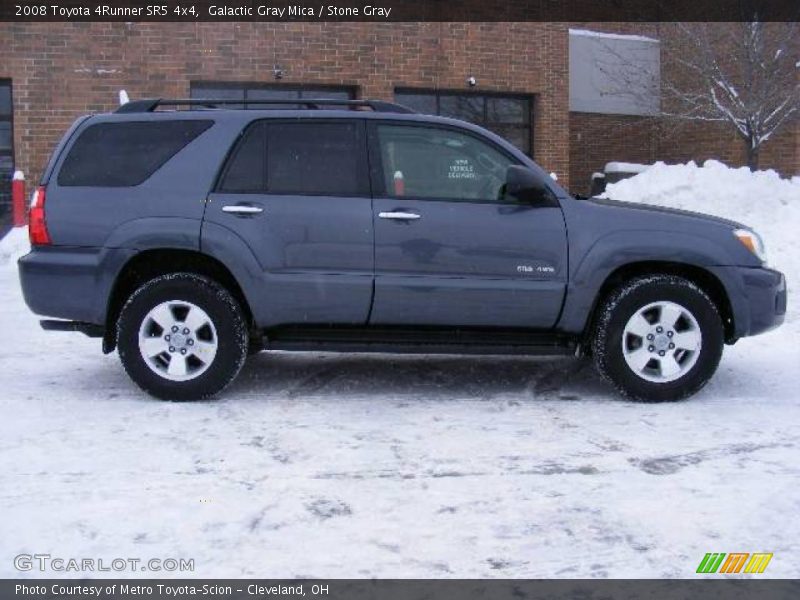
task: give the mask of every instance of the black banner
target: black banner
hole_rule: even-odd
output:
[[[0,580],[0,596],[3,600],[26,598],[30,600],[85,600],[91,598],[102,600],[164,599],[183,600],[206,598],[229,600],[281,598],[285,600],[313,599],[330,600],[558,600],[638,600],[642,599],[675,600],[701,599],[706,600],[784,600],[800,598],[800,580],[724,579],[690,580],[361,580],[140,580]]]
[[[119,21],[124,22],[150,21],[155,22],[262,21],[266,22],[321,21],[417,22],[424,21],[453,22],[544,21],[585,22],[654,21],[797,21],[800,14],[800,3],[796,0],[466,0],[146,0],[0,0],[0,21],[53,22]]]

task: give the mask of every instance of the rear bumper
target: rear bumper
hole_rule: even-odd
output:
[[[18,260],[18,265],[21,287],[26,304],[37,315],[104,326],[108,300],[115,275],[125,262],[128,251],[100,249],[49,247],[35,249]]]
[[[768,268],[718,267],[713,269],[715,273],[725,285],[733,314],[735,333],[736,338],[760,334],[775,328],[784,322],[787,305],[787,294],[786,279],[782,273]]]

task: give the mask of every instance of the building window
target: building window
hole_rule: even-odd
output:
[[[655,39],[637,35],[610,34],[580,29],[569,29],[569,99],[570,111],[592,113],[647,116],[658,114],[660,106],[660,42]]]
[[[349,100],[355,98],[355,88],[348,86],[296,86],[277,84],[205,82],[192,82],[190,88],[191,98],[198,99],[204,98],[234,100],[287,100],[286,108],[295,108],[300,106],[291,104],[289,100],[300,99],[318,99]],[[246,107],[258,109],[259,105],[250,105]],[[234,105],[235,108],[242,108],[242,105]]]
[[[13,110],[11,90],[11,81],[7,79],[0,79],[0,228],[4,229],[9,225],[11,216],[11,181],[14,169],[13,138]]]
[[[532,155],[531,97],[522,95],[465,93],[453,92],[438,92],[409,89],[396,89],[395,94],[396,101],[421,113],[432,114],[461,119],[484,127],[505,138],[528,155]]]

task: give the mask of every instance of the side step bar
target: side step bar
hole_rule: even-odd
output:
[[[573,338],[548,332],[465,330],[451,329],[413,330],[397,328],[311,328],[297,327],[267,331],[264,337],[265,350],[390,353],[429,354],[525,355],[568,355],[576,353],[577,342]]]
[[[56,320],[40,320],[40,325],[44,331],[57,331],[80,332],[90,337],[95,338],[103,337],[104,333],[104,328],[99,325],[78,321]]]

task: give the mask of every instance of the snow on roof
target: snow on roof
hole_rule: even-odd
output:
[[[620,40],[659,43],[659,40],[649,37],[637,35],[607,33],[581,29],[574,29],[570,28],[568,34],[578,36],[600,38]]]
[[[650,165],[622,162],[610,162],[605,165],[604,169],[605,173],[640,173],[647,169]]]

